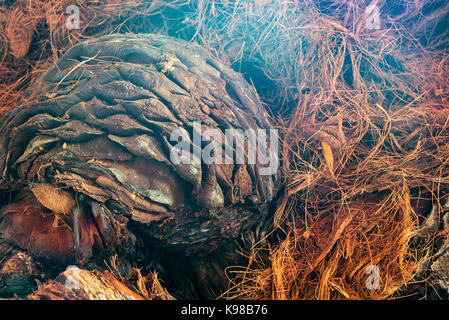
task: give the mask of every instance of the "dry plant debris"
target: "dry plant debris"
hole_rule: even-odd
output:
[[[82,28],[68,32],[63,26],[66,16],[64,12],[65,1],[52,0],[43,2],[33,1],[34,7],[28,7],[28,1],[3,1],[0,13],[0,53],[0,113],[27,103],[34,97],[22,97],[22,92],[70,46],[82,40],[116,32],[151,32],[167,34],[198,42],[223,62],[244,73],[254,84],[272,116],[272,122],[282,133],[282,170],[285,193],[278,206],[272,228],[270,245],[257,246],[249,255],[250,265],[228,270],[233,279],[230,290],[222,297],[257,299],[395,299],[416,284],[418,274],[422,276],[417,296],[424,299],[430,295],[432,268],[447,274],[447,263],[432,264],[433,256],[446,257],[439,250],[447,237],[447,226],[442,222],[449,181],[448,159],[449,77],[447,28],[449,4],[441,0],[394,1],[376,0],[381,13],[380,30],[366,29],[366,8],[371,1],[342,0],[334,1],[231,1],[204,0],[190,1],[76,1],[81,8]],[[379,268],[381,277],[380,290],[366,289],[367,268],[374,265]],[[435,222],[433,232],[419,233],[433,208]],[[9,24],[10,19],[35,28],[32,35]]]

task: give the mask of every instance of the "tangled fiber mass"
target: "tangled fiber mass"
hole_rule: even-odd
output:
[[[273,126],[279,129],[281,140],[283,194],[278,204],[268,241],[254,247],[248,254],[250,263],[246,266],[232,266],[226,270],[230,279],[230,288],[221,297],[252,299],[388,299],[400,297],[431,298],[445,292],[432,287],[449,285],[434,278],[440,273],[447,274],[449,265],[439,263],[440,269],[435,270],[436,254],[447,236],[448,226],[443,220],[449,187],[449,105],[449,74],[447,25],[449,21],[449,4],[440,0],[390,1],[340,0],[336,1],[238,0],[75,1],[80,10],[80,30],[67,30],[65,8],[74,3],[65,0],[7,1],[0,1],[0,113],[28,102],[33,97],[22,98],[21,93],[68,48],[81,41],[112,33],[161,33],[199,43],[222,62],[240,72],[254,85],[265,105]],[[367,28],[368,5],[376,5],[380,11],[379,28]],[[367,281],[372,266],[379,270],[380,280],[375,289],[369,288]]]

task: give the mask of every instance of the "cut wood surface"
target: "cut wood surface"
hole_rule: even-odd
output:
[[[83,269],[73,268],[69,268],[55,279],[48,282],[39,287],[39,289],[27,297],[31,300],[146,300],[142,296],[136,293],[107,271],[95,271],[91,272]]]

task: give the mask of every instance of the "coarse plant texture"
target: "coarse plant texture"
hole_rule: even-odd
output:
[[[221,60],[242,72],[252,81],[265,103],[275,126],[280,130],[282,142],[282,170],[286,193],[279,204],[272,227],[271,247],[257,245],[249,255],[250,265],[228,269],[231,280],[230,290],[222,297],[256,299],[382,299],[396,297],[399,289],[413,280],[424,259],[424,253],[434,242],[434,237],[418,247],[412,244],[433,202],[440,213],[448,190],[448,120],[449,75],[447,31],[449,4],[438,0],[396,1],[365,1],[349,0],[327,1],[248,0],[146,1],[76,1],[80,9],[81,29],[68,31],[65,25],[67,0],[25,1],[1,1],[0,18],[0,54],[0,112],[26,102],[20,99],[22,91],[31,83],[69,47],[82,40],[114,32],[159,32],[198,42]],[[366,285],[368,266],[377,266],[380,272],[380,288],[372,291]],[[380,11],[379,29],[367,28],[367,6],[376,4]]]

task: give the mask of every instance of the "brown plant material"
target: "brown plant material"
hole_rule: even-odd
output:
[[[175,38],[152,34],[128,35],[112,34],[78,44],[66,52],[63,57],[34,83],[23,95],[37,97],[35,102],[7,112],[0,125],[0,189],[7,191],[19,190],[28,183],[37,201],[57,218],[69,220],[67,232],[73,232],[73,244],[62,243],[64,249],[73,249],[78,262],[83,263],[116,250],[125,250],[124,256],[133,264],[134,243],[113,227],[121,222],[139,242],[145,258],[150,259],[156,250],[176,250],[181,258],[203,259],[217,251],[229,252],[228,256],[240,257],[234,248],[241,234],[268,220],[268,206],[279,190],[279,172],[267,175],[262,172],[278,163],[261,164],[261,156],[273,158],[274,146],[260,143],[257,136],[261,130],[269,133],[270,125],[256,92],[240,75],[215,59],[200,47]],[[45,245],[58,256],[67,255],[56,248],[57,240],[47,244],[41,237],[28,243],[14,231],[32,227],[30,221],[40,220],[37,214],[22,214],[6,209],[11,223],[4,222],[4,236],[28,251]],[[212,289],[185,290],[191,296],[213,297],[212,291],[226,289],[227,280],[223,273],[203,269],[199,271],[204,282],[209,281]],[[208,165],[195,161],[197,149],[204,160],[205,147],[213,145],[207,131],[218,136],[214,148],[219,161],[211,161]],[[173,139],[174,135],[182,135],[184,147],[180,150],[180,140]],[[7,208],[23,205],[19,199],[13,201]],[[247,238],[241,245],[250,247],[253,241]],[[242,157],[245,164],[227,160]],[[250,158],[251,154],[258,155],[254,163]],[[183,159],[176,161],[181,150]],[[48,226],[49,216],[42,225]],[[230,128],[235,136],[228,135]],[[149,251],[151,244],[157,248]],[[173,280],[171,286],[179,285]]]
[[[73,195],[65,191],[59,189],[49,184],[37,184],[30,187],[34,195],[41,204],[48,209],[55,213],[66,214],[70,213],[75,204],[75,199],[74,201]]]
[[[269,155],[271,146],[261,147],[256,141],[256,131],[270,128],[256,93],[237,73],[212,58],[201,48],[173,38],[157,35],[123,35],[114,34],[77,45],[70,50],[32,86],[27,94],[39,96],[40,101],[9,113],[1,124],[0,163],[2,189],[15,189],[26,183],[32,183],[32,191],[41,204],[55,213],[69,213],[73,207],[75,191],[88,197],[87,201],[120,213],[150,227],[152,236],[188,249],[190,243],[205,244],[216,238],[224,239],[231,238],[243,227],[263,218],[263,209],[256,207],[272,200],[278,190],[278,174],[263,176],[260,171],[266,166],[259,162],[246,165],[231,164],[201,166],[191,159],[176,162],[177,142],[170,136],[181,133],[188,137],[195,130],[206,141],[205,130],[215,130],[220,136],[219,150],[231,148],[233,154],[219,153],[222,158],[237,156],[237,143],[247,143],[249,147],[240,151],[247,164],[250,152]],[[225,128],[234,129],[236,133],[250,130],[254,133],[244,138],[242,133],[232,141],[225,137]],[[177,58],[169,71],[155,69],[170,56]],[[188,138],[188,157],[192,157],[194,150],[204,147]],[[209,216],[206,229],[206,221],[199,221],[193,212],[202,212]],[[213,117],[201,110],[204,103],[214,110]],[[68,191],[62,191],[51,185],[59,185]],[[202,122],[197,129],[195,121]],[[46,112],[46,108],[51,108],[51,114]]]
[[[435,274],[445,273],[445,253],[437,250],[438,226],[428,234],[420,247],[413,246],[413,236],[434,207],[435,221],[439,224],[445,198],[449,190],[447,122],[448,117],[449,75],[447,52],[447,30],[448,4],[443,0],[395,1],[377,1],[381,14],[381,30],[366,29],[366,8],[369,1],[344,0],[332,1],[221,1],[211,0],[170,2],[162,1],[108,1],[96,2],[80,1],[82,29],[68,32],[65,28],[64,1],[51,0],[45,10],[34,14],[40,21],[47,21],[51,27],[40,43],[31,49],[18,66],[14,64],[4,32],[0,32],[0,49],[5,58],[0,65],[0,113],[31,102],[35,97],[24,97],[22,92],[70,46],[82,40],[118,31],[169,33],[188,40],[194,39],[225,63],[247,74],[273,114],[273,121],[281,131],[285,198],[280,201],[273,225],[271,247],[260,243],[251,254],[250,267],[237,270],[237,281],[227,296],[246,298],[330,298],[375,299],[395,297],[400,286],[411,282],[415,272],[428,272],[436,252]],[[379,268],[382,281],[380,290],[366,290],[367,267],[376,264]],[[180,11],[159,25],[152,24],[168,8]],[[170,72],[176,62],[168,56],[160,65],[163,72]],[[155,217],[136,210],[133,215],[139,221],[153,221]],[[99,194],[98,186],[83,185],[92,194]],[[0,10],[4,23],[12,7]],[[66,176],[68,183],[79,180],[79,175]],[[201,106],[205,115],[215,111]],[[329,163],[333,163],[333,176],[329,174]],[[427,252],[426,264],[420,263]]]
[[[142,276],[140,269],[136,269],[134,270],[137,275],[137,279],[136,283],[137,291],[141,293],[143,296],[149,300],[177,300],[173,296],[169,294],[167,290],[163,287],[158,277],[157,272],[149,272],[146,276]]]
[[[35,257],[48,259],[54,263],[65,264],[76,262],[82,264],[92,257],[94,250],[104,249],[104,245],[99,233],[99,228],[104,231],[101,224],[97,225],[94,217],[88,216],[83,208],[75,207],[73,213],[77,218],[75,224],[72,215],[58,213],[50,210],[41,204],[41,203],[31,190],[24,188],[14,202],[4,207],[1,212],[0,219],[0,232],[2,239],[29,252]],[[121,233],[117,233],[114,237],[118,237]]]
[[[39,287],[38,290],[29,295],[27,299],[34,300],[143,300],[145,299],[107,271],[90,271],[83,269],[72,267],[58,275],[55,280],[52,280]]]
[[[119,31],[128,31],[131,25],[137,28],[135,32],[148,32],[151,27],[154,31],[162,26],[153,26],[153,17],[161,16],[166,10],[185,4],[186,0],[158,1],[135,0],[129,1],[116,0],[100,1],[93,1],[83,0],[74,2],[70,0],[19,0],[10,2],[2,0],[0,6],[0,116],[6,111],[18,106],[22,91],[50,66],[55,63],[66,50],[80,41]],[[80,29],[68,29],[66,25],[69,16],[66,12],[67,7],[75,4],[79,7]],[[33,38],[37,38],[39,40],[33,42]],[[141,22],[145,17],[146,23]]]
[[[11,14],[6,29],[6,36],[8,40],[10,53],[17,59],[21,59],[25,57],[28,52],[31,43],[32,35],[36,25],[36,21],[32,18],[28,17],[20,8],[16,8],[9,13]]]
[[[273,119],[281,131],[284,181],[287,193],[278,206],[273,225],[273,238],[282,238],[270,246],[257,245],[250,256],[251,261],[247,268],[230,270],[236,278],[231,289],[223,296],[231,298],[264,299],[384,299],[394,297],[398,290],[413,280],[428,247],[428,241],[420,247],[413,246],[419,223],[429,212],[425,203],[436,203],[438,212],[442,210],[440,203],[448,193],[447,134],[448,103],[447,94],[449,69],[444,47],[447,42],[443,32],[435,36],[431,45],[418,37],[427,31],[414,29],[415,38],[409,38],[409,22],[420,17],[431,24],[433,17],[420,16],[425,0],[406,7],[410,20],[404,20],[404,16],[391,16],[382,20],[385,24],[380,32],[366,29],[363,17],[364,3],[353,1],[338,1],[326,14],[312,2],[297,4],[285,1],[276,1],[274,7],[241,2],[228,11],[214,11],[210,9],[217,2],[209,1],[200,26],[203,41],[208,42],[207,36],[214,28],[214,16],[226,16],[221,19],[228,26],[222,30],[234,35],[220,34],[210,42],[216,48],[227,44],[226,40],[240,33],[240,39],[256,39],[246,49],[256,48],[260,56],[248,56],[261,64],[265,72],[276,71],[281,76],[275,77],[289,93],[283,96],[288,101],[292,95],[296,106],[288,113],[284,111]],[[263,50],[262,45],[278,40],[276,28],[282,28],[283,46],[296,41],[295,49],[281,51],[288,57],[274,58],[277,63],[287,62],[282,69],[268,59],[279,52]],[[368,290],[365,283],[371,274],[365,272],[370,265],[379,267],[381,279],[380,290]],[[253,28],[260,27],[259,37],[237,26],[243,16],[242,11],[251,9]],[[443,5],[436,15],[441,18],[449,13]],[[267,19],[267,24],[257,24],[259,15]],[[279,11],[279,19],[267,18]],[[331,166],[334,174],[328,174]],[[244,51],[242,57],[249,58]]]
[[[0,226],[2,238],[11,243],[30,252],[37,257],[45,257],[52,260],[60,261],[69,263],[73,261],[73,240],[72,229],[68,223],[61,219],[58,225],[54,225],[55,215],[40,205],[40,204],[32,194],[23,194],[18,202],[6,206],[2,211]]]
[[[0,253],[1,257],[0,262],[0,295],[8,297],[21,297],[25,296],[37,288],[38,284],[43,280],[47,278],[49,274],[43,270],[43,266],[39,263],[29,254],[19,250],[13,246],[2,241],[0,245]]]
[[[321,141],[321,146],[323,150],[323,154],[324,158],[329,170],[332,175],[334,174],[334,160],[332,152],[332,148],[330,146],[327,142]]]
[[[410,241],[417,231],[407,191],[398,191],[384,197],[364,198],[351,202],[351,206],[344,205],[333,208],[326,214],[315,216],[310,211],[306,222],[297,217],[287,224],[286,239],[270,251],[270,264],[261,270],[251,268],[241,273],[242,281],[228,293],[231,297],[253,299],[382,299],[390,297],[414,275],[418,262],[416,257],[409,247]],[[380,271],[380,288],[371,290],[367,285],[370,274],[368,266],[376,266]]]

